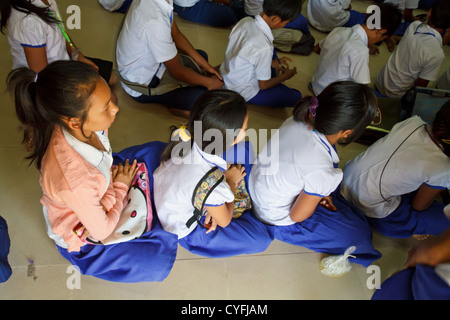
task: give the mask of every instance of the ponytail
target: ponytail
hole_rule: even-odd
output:
[[[27,0],[0,0],[0,11],[1,15],[0,26],[0,32],[4,34],[4,29],[7,25],[8,20],[11,14],[11,9],[13,8],[17,10],[26,14],[35,14],[45,22],[51,24],[62,23],[56,17],[52,15],[48,7],[38,7],[34,5],[31,1]]]
[[[89,99],[96,86],[96,82],[101,78],[92,66],[85,63],[73,61],[57,61],[50,64],[38,74],[28,68],[21,68],[11,71],[7,78],[7,88],[14,97],[16,114],[24,132],[22,143],[28,144],[30,153],[26,158],[31,164],[35,162],[36,167],[40,169],[42,159],[47,149],[55,126],[67,127],[62,118],[80,118],[83,126],[89,106]]]
[[[342,145],[346,145],[354,141],[359,138],[366,128],[374,120],[378,106],[376,97],[370,88],[366,85],[357,83],[350,81],[338,81],[327,86],[316,98],[308,96],[299,101],[293,110],[293,119],[298,122],[304,122],[312,125],[315,130],[325,135],[330,135],[335,134],[343,130],[353,130],[352,134],[346,139],[338,142]]]

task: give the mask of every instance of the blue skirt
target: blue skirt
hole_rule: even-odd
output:
[[[370,225],[376,230],[382,234],[391,237],[405,238],[410,237],[416,234],[424,234],[439,235],[449,227],[450,227],[450,220],[444,215],[444,205],[436,201],[426,210],[422,211],[416,211],[411,207],[412,195],[404,195],[400,204],[399,207],[386,217],[382,218],[367,218]]]
[[[57,247],[61,254],[74,265],[78,267],[81,273],[110,281],[128,283],[162,281],[169,275],[176,257],[178,245],[177,235],[164,231],[157,217],[153,201],[153,216],[152,229],[137,239],[120,243],[108,245],[95,245],[87,244],[83,246],[79,252],[68,252],[65,248]],[[126,159],[135,160],[145,163],[149,172],[149,180],[152,198],[153,200],[153,173],[159,165],[161,154],[167,144],[160,142],[151,142],[142,145],[130,147],[114,155],[114,164],[124,163]]]
[[[12,269],[8,261],[8,256],[10,249],[10,240],[8,232],[8,227],[5,219],[0,216],[0,283],[7,281],[10,277],[12,273]]]
[[[434,268],[426,265],[418,265],[414,268],[405,269],[395,274],[383,282],[380,288],[376,290],[372,297],[372,300],[450,300],[450,286],[441,278],[436,273]]]
[[[364,215],[358,209],[354,207],[341,196],[339,188],[331,194],[332,200],[338,211],[330,211],[319,205],[313,215],[302,222],[287,226],[270,226],[273,230],[275,238],[281,241],[295,245],[304,247],[314,251],[334,255],[343,254],[348,247],[355,246],[356,250],[353,254],[356,258],[349,257],[349,261],[360,264],[367,267],[373,262],[381,257],[381,253],[374,248],[372,244],[372,234],[371,229]]]

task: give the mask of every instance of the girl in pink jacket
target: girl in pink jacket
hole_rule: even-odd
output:
[[[118,230],[125,219],[127,223],[137,216],[136,212],[142,212],[142,205],[125,218],[126,209],[139,192],[132,193],[139,187],[136,178],[139,168],[136,158],[131,162],[127,159],[112,169],[114,159],[107,135],[107,130],[113,123],[119,109],[111,99],[111,91],[105,80],[88,64],[72,61],[58,61],[50,64],[38,74],[31,70],[24,68],[13,70],[8,77],[8,87],[15,97],[16,112],[24,130],[24,141],[31,151],[27,157],[40,171],[40,182],[43,192],[42,203],[48,233],[63,256],[80,269],[81,273],[112,281],[125,282],[162,281],[167,277],[175,259],[177,247],[177,237],[164,231],[158,226],[144,225],[137,237],[120,239],[130,233],[129,225],[123,230]],[[145,207],[141,221],[145,224],[151,223],[151,204]],[[138,148],[147,155],[153,153],[158,147],[151,143]],[[140,172],[141,185],[145,185],[152,175],[145,171],[145,176]],[[151,163],[146,163],[147,167],[153,167]]]

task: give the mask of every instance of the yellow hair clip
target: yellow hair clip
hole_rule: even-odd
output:
[[[191,138],[189,131],[186,129],[187,127],[183,125],[184,126],[180,126],[180,128],[176,129],[173,133],[173,137],[180,136],[181,140],[185,142],[190,140]]]
[[[442,142],[446,144],[450,144],[450,139],[441,139]]]

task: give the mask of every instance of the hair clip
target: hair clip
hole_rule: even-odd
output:
[[[316,116],[316,110],[318,106],[318,101],[317,97],[313,96],[312,98],[311,96],[311,103],[310,101],[309,111],[312,116]]]
[[[183,125],[184,126],[182,126],[174,131],[172,135],[173,137],[180,136],[181,140],[185,142],[190,140],[191,138],[189,131],[186,129],[187,127]],[[173,140],[175,139],[171,139]]]
[[[35,77],[33,82],[36,83],[38,78],[38,73],[36,73]]]
[[[441,139],[442,142],[446,144],[450,144],[450,139]]]

